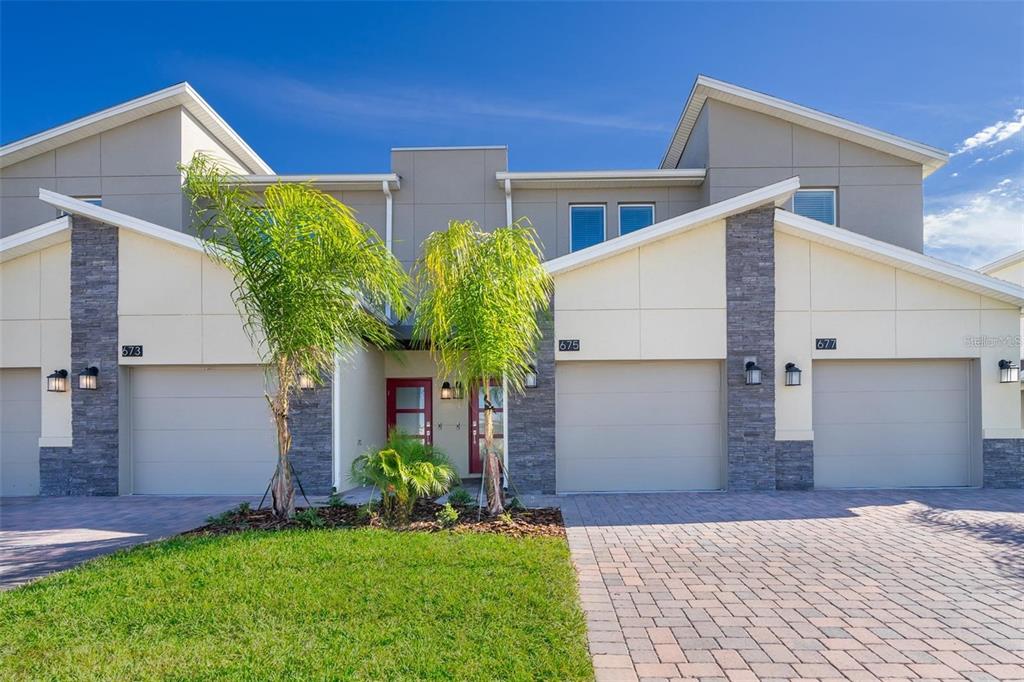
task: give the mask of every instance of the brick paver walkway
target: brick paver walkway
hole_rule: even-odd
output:
[[[208,516],[220,513],[248,498],[238,497],[180,497],[127,496],[123,497],[0,498],[0,589],[8,589],[58,570],[64,570],[88,559],[137,544],[176,534],[203,524]]]
[[[914,679],[1024,680],[1024,491],[963,490],[736,494],[653,494],[559,497],[569,528],[569,542],[578,571],[597,680],[699,679],[704,680],[891,680]]]

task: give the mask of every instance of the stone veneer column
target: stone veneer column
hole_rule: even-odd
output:
[[[776,486],[775,439],[774,338],[775,294],[774,250],[774,205],[768,205],[726,218],[727,376],[727,487],[732,490],[774,490]],[[763,371],[761,385],[745,385],[744,359],[753,356]]]
[[[333,416],[333,373],[327,373],[324,378],[324,384],[314,389],[296,391],[292,398],[289,419],[292,436],[291,462],[306,495],[322,495],[331,493],[333,473],[333,434],[332,430]]]
[[[71,347],[70,385],[72,412],[72,448],[43,448],[40,452],[41,495],[116,495],[119,491],[119,422],[118,289],[118,228],[73,215],[71,232],[70,291]],[[78,373],[91,365],[99,368],[98,389],[94,391],[78,389]]]
[[[813,441],[809,440],[800,441],[794,440],[775,442],[776,470],[776,488],[780,490],[808,490],[813,488],[814,484],[813,449]]]
[[[1000,439],[983,439],[983,486],[987,488],[1024,488],[1024,439],[1000,438]]]
[[[554,303],[552,299],[549,314],[542,315],[540,326],[543,334],[535,361],[538,385],[508,399],[508,466],[510,481],[521,494],[550,494],[555,492],[555,371],[554,348]]]

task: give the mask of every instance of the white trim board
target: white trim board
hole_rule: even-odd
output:
[[[545,189],[624,186],[633,187],[666,186],[699,186],[705,181],[706,169],[688,169],[662,168],[660,169],[625,170],[512,172],[500,171],[496,173],[496,181],[502,187],[507,180],[515,188],[532,188]]]
[[[272,174],[273,170],[256,153],[227,123],[186,81],[103,110],[10,143],[0,148],[0,168],[19,162],[40,154],[176,106],[182,106],[223,145],[254,173]]]
[[[377,174],[318,174],[266,175],[230,175],[227,180],[243,186],[265,187],[279,183],[290,183],[309,184],[323,190],[351,190],[381,191],[383,182],[388,183],[389,188],[393,191],[401,190],[400,176],[394,173],[379,173]]]
[[[609,239],[599,244],[547,261],[544,266],[551,275],[567,272],[616,255],[643,245],[663,239],[727,217],[768,204],[782,206],[800,186],[799,177],[794,177],[657,223],[629,234]]]
[[[129,230],[199,252],[205,252],[202,242],[196,237],[121,213],[85,202],[47,189],[39,188],[39,199],[67,213],[89,218],[113,226]],[[69,219],[65,227],[70,227]]]
[[[841,228],[832,226],[777,208],[775,214],[775,227],[777,231],[795,236],[845,251],[935,280],[1019,306],[1024,306],[1024,287],[980,273],[971,269],[884,242]]]
[[[709,98],[768,115],[917,163],[922,164],[922,176],[926,177],[946,164],[950,155],[941,149],[903,138],[829,114],[699,74],[692,88],[667,149],[660,164],[662,168],[674,168],[678,163],[701,110]]]

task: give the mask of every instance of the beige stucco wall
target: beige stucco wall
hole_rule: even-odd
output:
[[[559,339],[580,339],[580,352],[556,352],[556,360],[721,359],[726,355],[725,243],[724,221],[719,221],[555,276],[555,343]]]
[[[469,475],[469,435],[470,431],[468,389],[464,392],[466,396],[461,400],[455,399],[441,400],[440,391],[444,378],[438,376],[439,372],[428,351],[389,352],[385,358],[385,378],[429,378],[433,380],[432,385],[433,396],[432,407],[433,425],[433,443],[447,454],[460,476],[465,477]]]
[[[793,236],[776,232],[776,398],[778,439],[812,439],[811,409],[813,382],[812,359],[975,358],[980,360],[981,420],[984,437],[1017,437],[1021,435],[1020,394],[1018,386],[998,383],[998,360],[1016,353],[1012,341],[1018,333],[1020,310],[1012,305]],[[785,388],[783,368],[787,362],[795,362],[803,369],[802,386]],[[837,337],[837,351],[814,350],[814,339],[821,337]]]
[[[119,239],[120,276],[119,281],[119,345],[144,345],[144,355],[140,358],[121,358],[122,365],[210,364],[257,364],[260,359],[246,334],[231,297],[233,283],[229,273],[202,253],[130,231],[121,229]]]
[[[1014,283],[1020,286],[1024,286],[1024,259],[988,273],[991,276],[1006,280]]]
[[[376,350],[361,350],[341,362],[336,389],[338,393],[334,417],[337,434],[336,482],[338,489],[343,491],[355,487],[349,477],[352,463],[356,457],[369,449],[380,446],[384,440],[386,420],[384,354]]]
[[[41,399],[41,444],[45,446],[65,446],[70,444],[71,433],[70,412],[70,391],[63,393],[50,393],[45,391],[45,377],[54,370],[65,369],[70,371],[70,242],[64,242],[0,264],[0,367],[39,368]]]

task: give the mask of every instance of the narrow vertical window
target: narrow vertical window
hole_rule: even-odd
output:
[[[620,235],[625,235],[651,225],[655,223],[655,208],[653,204],[621,204],[619,207],[619,229]]]
[[[574,252],[601,243],[605,238],[605,205],[572,205],[570,209],[570,250]]]

